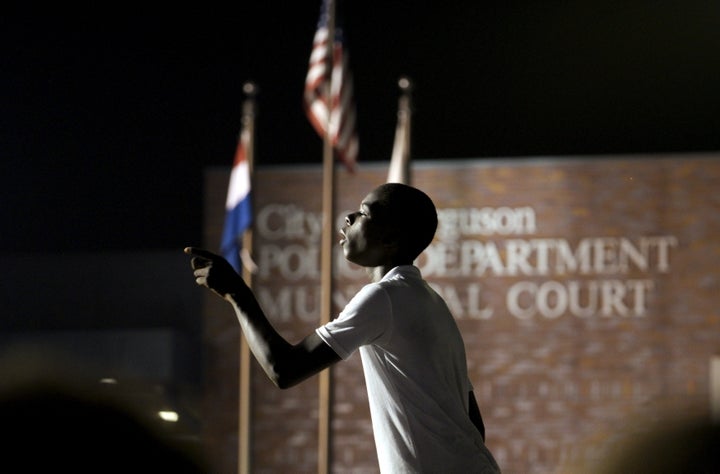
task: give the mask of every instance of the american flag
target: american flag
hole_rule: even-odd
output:
[[[330,15],[330,0],[323,0],[320,17],[314,39],[305,84],[304,99],[306,113],[312,125],[321,137],[328,135],[338,156],[350,171],[354,170],[358,154],[358,138],[356,128],[356,114],[353,93],[353,81],[348,66],[348,53],[344,50],[342,29],[337,17],[334,23],[334,38],[332,42],[332,56],[329,55]],[[325,96],[330,81],[330,100]],[[329,135],[327,128],[329,124]]]

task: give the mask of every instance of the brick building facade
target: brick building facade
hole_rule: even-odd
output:
[[[488,444],[506,473],[549,473],[598,459],[626,435],[642,431],[666,416],[710,416],[710,360],[720,354],[720,282],[717,269],[720,262],[720,156],[706,154],[586,158],[440,161],[413,163],[413,184],[428,192],[438,207],[440,224],[435,241],[417,262],[424,275],[442,294],[455,314],[467,347],[470,375],[487,426]],[[239,394],[239,328],[231,309],[218,299],[207,296],[204,306],[205,375],[204,438],[208,454],[220,473],[238,471],[238,399],[250,398],[250,463],[254,473],[316,472],[318,451],[318,385],[315,378],[287,391],[276,390],[252,360],[250,394]],[[256,168],[253,186],[255,215],[253,255],[259,269],[252,282],[262,305],[279,331],[294,343],[318,326],[320,301],[321,166]],[[332,368],[330,467],[336,473],[375,473],[377,464],[359,355]],[[338,221],[387,175],[386,164],[364,164],[353,176],[338,168],[335,213]],[[215,250],[220,240],[229,169],[213,168],[206,171],[205,246]],[[364,272],[345,263],[338,249],[335,265],[335,314],[366,280]]]

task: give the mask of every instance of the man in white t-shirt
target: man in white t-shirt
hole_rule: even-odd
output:
[[[197,283],[211,289],[232,304],[253,354],[273,382],[280,388],[291,387],[359,350],[365,375],[376,447],[381,471],[385,473],[500,473],[500,469],[484,443],[484,427],[468,376],[464,344],[456,323],[442,298],[429,287],[413,262],[433,239],[437,226],[437,213],[431,199],[420,190],[403,184],[386,183],[373,190],[363,201],[358,211],[347,216],[341,232],[344,256],[349,261],[367,268],[372,282],[361,289],[336,319],[320,327],[296,345],[288,343],[271,325],[251,291],[223,258],[205,250],[187,247],[186,253],[193,255],[192,264]]]

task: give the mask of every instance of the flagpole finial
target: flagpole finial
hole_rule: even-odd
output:
[[[246,95],[251,96],[251,97],[256,95],[257,93],[257,87],[254,82],[250,81],[248,81],[243,84],[243,91]]]
[[[410,92],[412,89],[412,84],[411,80],[407,77],[405,76],[401,76],[398,81],[398,85],[400,89],[404,92]]]

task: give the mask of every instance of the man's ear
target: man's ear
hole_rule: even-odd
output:
[[[388,232],[382,239],[383,245],[388,253],[393,255],[397,255],[401,247],[398,236],[395,232]]]
[[[388,239],[383,241],[383,244],[386,249],[390,252],[394,254],[399,250],[400,246],[396,239]]]

